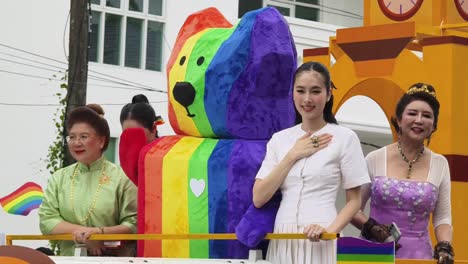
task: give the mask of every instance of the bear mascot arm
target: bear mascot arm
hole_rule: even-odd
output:
[[[270,201],[260,208],[256,208],[252,203],[235,229],[236,235],[239,241],[245,245],[250,248],[254,248],[258,246],[262,241],[268,233],[272,233],[274,228],[274,224],[276,216],[282,197],[280,190],[274,194]]]

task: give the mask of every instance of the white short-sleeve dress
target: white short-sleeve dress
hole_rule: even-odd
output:
[[[370,182],[366,165],[359,139],[353,131],[343,126],[332,124],[328,124],[314,134],[328,133],[334,136],[328,147],[327,147],[306,158],[298,160],[293,166],[281,186],[282,200],[276,217],[274,231],[276,233],[302,233],[305,226],[311,224],[318,224],[328,228],[338,214],[335,205],[338,189],[340,185],[345,189],[356,187]],[[274,264],[288,264],[315,263],[319,264],[336,263],[336,241],[329,241],[311,242],[307,240],[271,240],[266,258]],[[300,124],[274,134],[267,146],[266,156],[256,178],[261,179],[265,178],[284,157],[298,139],[306,133]]]

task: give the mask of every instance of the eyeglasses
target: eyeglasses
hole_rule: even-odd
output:
[[[66,137],[67,144],[68,143],[78,143],[76,142],[86,143],[89,139],[92,136],[89,134],[81,134],[77,136],[75,135],[71,135]]]

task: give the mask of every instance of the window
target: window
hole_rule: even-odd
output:
[[[143,20],[135,18],[128,17],[127,20],[126,42],[125,55],[125,66],[127,67],[140,68],[141,55],[142,49],[142,40]]]
[[[258,9],[263,7],[263,5],[262,0],[239,0],[239,2],[238,17],[240,18],[246,13],[249,11]]]
[[[98,41],[100,32],[99,29],[101,14],[100,12],[92,11],[91,14],[91,27],[90,25],[91,30],[89,38],[90,47],[98,47]],[[96,48],[92,49],[89,50],[88,58],[89,56],[89,61],[93,61],[96,62],[99,56],[99,50]]]
[[[164,27],[163,8],[163,0],[91,0],[92,3],[89,60],[95,62],[101,62],[105,64],[125,66],[126,67],[150,70],[155,71],[161,71],[162,67],[163,31]]]
[[[143,12],[143,0],[129,0],[129,10],[132,11]]]
[[[277,6],[273,5],[267,5],[270,7],[274,7],[284,16],[290,16],[290,8],[276,5]]]
[[[163,24],[157,22],[149,21],[147,29],[147,39],[146,48],[147,46],[146,55],[146,69],[150,70],[161,71],[162,57],[162,48],[163,28]]]
[[[111,14],[106,14],[105,24],[104,51],[104,63],[108,64],[119,65],[120,41],[121,26],[122,20],[122,16]]]
[[[153,15],[162,16],[162,0],[149,0],[149,14]]]
[[[319,21],[319,14],[320,10],[318,6],[319,4],[319,0],[289,0],[285,1],[275,0],[252,0],[254,1],[246,0],[239,0],[239,17],[242,17],[246,12],[260,8],[266,6],[275,7],[282,15],[287,16],[314,21]]]
[[[296,5],[295,10],[295,17],[298,18],[314,21],[318,21],[319,19],[319,9],[315,7],[309,7],[301,5]],[[314,5],[319,5],[318,0],[296,0],[297,3],[302,3]]]
[[[120,8],[120,4],[121,0],[106,0],[106,6],[110,7],[119,8]]]

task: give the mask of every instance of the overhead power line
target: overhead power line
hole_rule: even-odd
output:
[[[2,52],[0,52],[0,54],[6,55],[10,57],[16,58],[27,61],[33,62],[37,64],[38,64],[55,68],[61,70],[66,70],[66,68],[65,67],[61,67],[56,65],[46,63],[37,61],[35,60],[30,59],[20,56],[8,53]]]
[[[111,75],[92,70],[87,70],[90,72],[111,78],[107,80],[116,82],[120,84],[125,85],[132,84],[133,86],[140,87],[144,90],[164,93],[168,93],[167,92],[162,90],[145,85],[135,82],[131,81]],[[60,64],[67,65],[68,65],[68,63],[58,60],[44,56],[31,52],[4,44],[0,43],[0,46],[24,53],[44,59],[56,62]],[[0,52],[3,54],[27,60],[32,60],[26,58],[6,53]],[[55,67],[65,70],[66,69],[58,66],[52,66]],[[93,76],[97,78],[103,78],[101,77]],[[117,80],[121,82],[114,81]],[[49,66],[51,66],[50,63]],[[124,84],[127,83],[129,84]]]
[[[130,84],[133,84],[139,87],[142,87],[142,89],[147,89],[145,90],[151,91],[163,93],[167,93],[166,91],[151,87],[150,86],[142,85],[138,83],[130,81],[120,78],[107,74],[102,73],[91,70],[87,70],[90,72],[99,74],[104,76],[113,78],[114,79],[126,82]]]
[[[164,91],[156,91],[152,89],[148,89],[144,88],[127,86],[116,86],[97,84],[93,83],[89,83],[89,85],[103,87],[120,89],[129,90],[149,91],[155,92],[166,93],[168,93]],[[64,80],[53,78],[28,74],[4,70],[0,69],[0,73],[1,72],[9,74],[18,75],[32,78],[43,79],[47,80],[54,81],[64,82]],[[75,83],[80,84],[82,83],[77,82],[73,82]]]
[[[145,90],[150,89],[151,91],[155,91],[165,93],[165,92],[160,90],[156,90],[150,87],[144,87],[140,86],[137,84],[134,85],[119,81],[113,80],[109,78],[100,77],[96,75],[90,74],[88,75],[90,80],[91,79],[92,79],[100,81],[105,82],[123,85],[136,88],[141,88]],[[50,67],[55,68],[62,71],[67,71],[67,69],[65,68],[50,64],[37,61],[8,53],[0,52],[0,54],[1,54],[16,58],[23,60],[29,61],[40,65],[44,65]],[[21,62],[0,58],[0,60],[8,61],[17,64],[23,64],[23,65],[37,68],[46,70],[47,69],[30,64],[25,64]]]
[[[18,51],[34,56],[42,58],[48,60],[54,61],[61,64],[67,65],[67,63],[54,59],[47,57],[31,52],[17,48],[7,45],[0,43],[0,47],[1,46]]]
[[[55,107],[62,106],[64,105],[56,104],[49,104],[43,103],[45,104],[38,104],[30,103],[32,104],[26,103],[10,103],[0,102],[0,106],[15,106],[34,107]],[[114,106],[112,105],[118,106],[122,106],[127,104],[128,102],[124,103],[99,103],[99,105],[106,106]],[[167,101],[151,101],[148,103],[153,104],[167,103]]]
[[[47,68],[34,65],[30,64],[24,63],[19,62],[6,59],[2,58],[0,58],[0,60],[10,62],[12,63],[21,65],[31,67],[38,69],[40,69],[53,72],[57,72],[57,70],[55,69],[51,69]]]
[[[293,5],[305,7],[318,9],[322,12],[332,14],[338,15],[342,16],[361,20],[363,19],[362,15],[357,14],[346,10],[335,8],[323,5],[317,4],[311,4],[299,2],[295,1],[295,2],[284,0],[271,0],[270,3],[275,3],[275,2],[288,5]],[[328,11],[331,10],[333,11]]]

